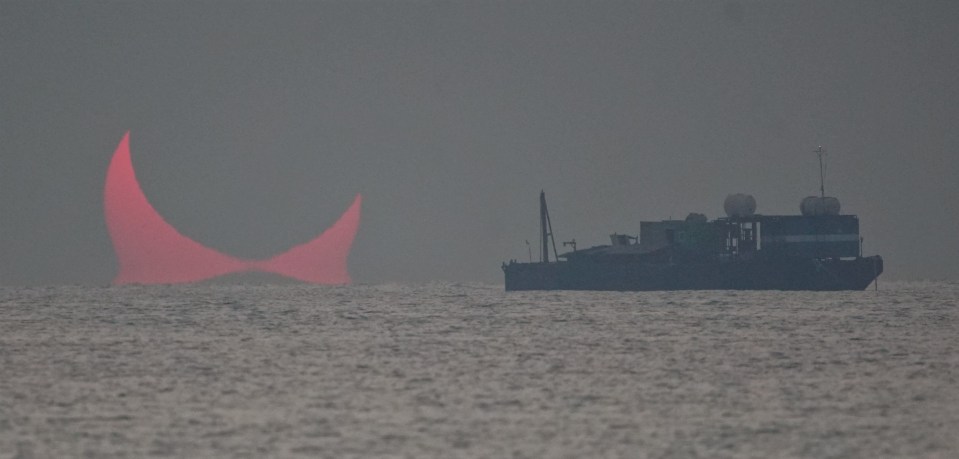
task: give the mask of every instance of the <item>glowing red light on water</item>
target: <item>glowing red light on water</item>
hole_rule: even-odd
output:
[[[127,131],[116,150],[108,169],[104,194],[104,205],[106,222],[119,264],[119,272],[113,284],[158,284],[194,282],[236,272],[253,271],[271,272],[310,283],[327,284],[345,284],[351,281],[347,268],[347,258],[359,226],[362,196],[358,194],[339,220],[315,239],[292,248],[286,252],[265,260],[245,260],[229,256],[207,247],[181,234],[160,216],[146,198],[137,180],[130,157],[129,136]]]

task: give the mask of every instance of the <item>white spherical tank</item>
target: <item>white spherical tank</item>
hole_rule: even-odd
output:
[[[753,216],[756,210],[756,202],[753,196],[747,194],[737,193],[728,195],[724,202],[724,209],[728,217],[733,218],[743,218]]]
[[[838,199],[833,197],[826,197],[808,196],[801,201],[800,208],[802,215],[807,216],[839,215],[840,211],[840,203]]]

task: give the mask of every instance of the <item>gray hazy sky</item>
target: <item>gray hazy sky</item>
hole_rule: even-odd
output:
[[[867,252],[884,255],[889,279],[959,279],[959,26],[959,1],[500,2],[13,2],[2,0],[0,14],[0,284],[109,283],[117,270],[102,211],[103,183],[108,162],[123,133],[130,129],[133,161],[145,193],[161,214],[182,233],[233,256],[267,257],[316,236],[339,216],[356,193],[364,194],[363,219],[351,259],[351,273],[358,282],[449,280],[501,282],[500,261],[526,257],[525,239],[537,240],[537,191],[547,190],[555,232],[560,241],[575,237],[582,247],[606,242],[609,232],[638,233],[639,222],[700,212],[718,218],[726,194],[743,191],[755,195],[761,214],[797,213],[801,198],[818,192],[817,144],[828,149],[827,193],[841,198],[844,212],[859,214]]]

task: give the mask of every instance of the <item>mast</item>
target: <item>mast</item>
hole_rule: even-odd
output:
[[[546,216],[548,229],[548,233],[552,246],[554,258],[557,261],[559,261],[557,248],[556,247],[555,237],[554,236],[552,230],[551,220],[549,214],[548,207],[546,211]]]
[[[545,192],[541,190],[540,199],[540,215],[541,235],[540,233],[541,241],[541,262],[547,263],[549,262],[548,239],[549,235],[548,228],[548,219],[547,206],[545,196]]]
[[[819,160],[821,185],[820,188],[821,193],[821,197],[825,198],[824,189],[824,177],[823,158],[824,150],[822,146],[820,146],[813,152],[816,152]]]
[[[549,252],[550,240],[552,243],[552,247],[555,261],[559,261],[555,239],[552,232],[552,228],[545,197],[545,192],[541,190],[540,199],[541,249],[541,262],[549,263]]]

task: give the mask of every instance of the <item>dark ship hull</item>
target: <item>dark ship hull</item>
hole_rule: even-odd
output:
[[[676,290],[805,290],[818,291],[865,290],[884,270],[881,256],[863,256],[858,216],[839,214],[838,199],[825,197],[806,197],[801,207],[802,215],[762,215],[754,213],[755,199],[747,195],[730,195],[724,205],[728,216],[710,221],[702,214],[691,214],[684,220],[640,221],[640,237],[615,233],[610,235],[611,244],[576,251],[575,240],[562,243],[573,246],[573,252],[557,254],[544,193],[540,193],[540,262],[521,263],[514,260],[503,264],[506,290],[602,290],[625,291]],[[550,247],[554,256],[550,262]]]
[[[877,256],[849,259],[823,259],[791,257],[759,258],[734,260],[692,261],[677,263],[661,263],[636,260],[583,260],[542,263],[521,263],[513,262],[503,265],[506,291],[531,290],[599,290],[622,291],[685,290],[803,290],[820,291],[865,290],[883,270],[882,258]]]

